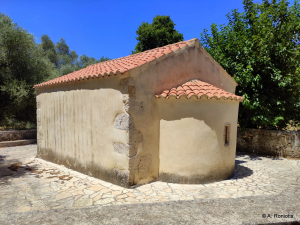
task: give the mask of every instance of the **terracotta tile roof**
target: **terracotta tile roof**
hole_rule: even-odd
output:
[[[176,88],[171,88],[170,90],[166,90],[161,93],[162,94],[156,95],[156,98],[164,98],[168,99],[172,97],[177,99],[183,97],[188,99],[194,96],[195,97],[199,99],[203,97],[210,99],[214,98],[220,100],[220,99],[229,100],[236,100],[241,102],[245,99],[244,98],[228,92],[224,90],[202,81],[198,80],[191,80],[181,85]]]
[[[195,42],[196,38],[189,40],[180,42],[162,47],[157,48],[136,54],[120,58],[99,63],[91,65],[85,68],[54,79],[52,80],[35,85],[34,88],[44,86],[48,86],[63,83],[75,81],[92,78],[96,78],[121,74],[125,73],[125,72],[137,67],[154,60],[162,56],[175,51],[182,48],[182,47],[186,46],[191,42]]]

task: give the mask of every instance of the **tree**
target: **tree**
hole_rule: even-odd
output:
[[[80,56],[78,61],[76,62],[76,66],[81,69],[93,64],[110,60],[109,58],[101,56],[100,60],[98,60],[93,57],[88,57],[88,56],[84,54]]]
[[[57,68],[58,66],[58,64],[59,58],[54,44],[48,35],[42,35],[41,40],[41,44],[40,44],[45,53],[45,55]]]
[[[33,85],[43,82],[80,69],[95,63],[108,60],[109,59],[103,57],[99,60],[85,56],[83,62],[78,61],[78,56],[75,51],[71,51],[65,40],[62,38],[55,45],[48,35],[42,35],[41,40],[41,44],[37,45],[35,41],[34,36],[30,34],[11,20],[8,16],[0,13],[0,126],[5,127],[12,127],[17,129],[24,128],[34,127],[36,123],[36,109],[35,92]]]
[[[216,24],[212,24],[210,33],[206,29],[201,35],[201,42],[204,47],[225,70],[236,80],[239,85],[236,89],[236,93],[245,97],[244,102],[240,105],[239,116],[239,122],[242,127],[257,128],[259,127],[273,129],[284,128],[289,121],[293,120],[299,123],[300,119],[300,50],[299,46],[300,40],[300,4],[295,0],[294,5],[290,6],[287,0],[263,0],[261,4],[252,2],[254,0],[243,0],[244,12],[240,14],[236,9],[227,15],[229,23],[218,28]]]
[[[84,54],[79,57],[79,61],[78,59],[73,63],[69,63],[61,65],[61,66],[59,69],[60,76],[61,75],[63,75],[74,72],[75,71],[85,68],[90,65],[106,61],[111,59],[102,56],[99,61],[93,57],[89,57]],[[64,57],[66,57],[65,55]]]
[[[57,56],[58,56],[57,67],[59,71],[59,75],[61,76],[84,68],[88,66],[96,63],[106,61],[110,59],[108,58],[102,57],[98,60],[92,57],[89,57],[84,54],[78,58],[76,51],[71,51],[65,40],[66,39],[61,38],[59,42],[57,42],[55,48]]]
[[[135,32],[138,36],[135,38],[139,41],[135,47],[135,51],[132,51],[132,53],[136,53],[141,52],[170,44],[178,42],[183,41],[183,34],[179,33],[174,27],[176,25],[170,18],[170,16],[155,16],[151,25],[147,22],[143,22],[138,28],[139,29]]]
[[[59,42],[56,43],[56,50],[58,54],[59,58],[58,63],[58,68],[60,68],[64,66],[68,66],[69,67],[73,65],[76,61],[78,57],[78,56],[75,51],[70,51],[70,49],[66,42],[64,38],[61,38]],[[71,65],[67,65],[70,64],[72,64]]]
[[[35,43],[33,35],[30,34],[15,23],[7,16],[3,14],[0,14],[0,122],[1,126],[12,126],[18,128],[22,128],[29,124],[35,124],[36,119],[35,112],[35,93],[32,87],[35,84],[45,81],[56,72],[53,65],[44,55],[44,51]]]
[[[60,38],[60,41],[56,43],[56,47],[58,54],[63,55],[69,55],[70,53],[70,49],[68,45],[67,45],[65,40],[64,38]]]

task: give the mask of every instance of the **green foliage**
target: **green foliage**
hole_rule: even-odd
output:
[[[183,34],[179,33],[178,31],[174,29],[175,24],[174,23],[170,18],[170,16],[156,16],[151,24],[143,22],[138,28],[137,32],[135,33],[139,36],[135,38],[139,41],[138,42],[135,48],[135,51],[132,51],[133,55],[135,53],[141,52],[170,44],[178,42],[183,41]]]
[[[66,43],[65,39],[63,38],[62,37],[58,43],[57,41],[56,48],[59,55],[69,55],[70,53],[70,49],[68,45]]]
[[[81,69],[93,64],[110,60],[109,58],[101,56],[100,60],[98,60],[93,57],[89,57],[84,54],[82,55],[81,55],[79,59],[76,63],[75,65],[76,67]]]
[[[239,85],[236,89],[236,93],[245,97],[244,102],[240,105],[239,116],[239,122],[242,127],[250,127],[255,128],[259,127],[272,129],[279,128],[284,128],[291,120],[299,122],[300,118],[300,51],[299,45],[300,41],[300,6],[297,0],[291,7],[287,0],[263,0],[261,4],[255,3],[251,0],[243,0],[244,12],[240,14],[236,9],[227,15],[229,23],[218,28],[216,24],[212,24],[210,33],[206,29],[201,35],[201,41],[203,46],[226,71],[236,80]]]
[[[57,54],[59,58],[58,63],[58,68],[60,68],[67,65],[69,66],[74,64],[78,57],[78,56],[75,51],[70,51],[70,49],[68,45],[66,43],[65,39],[61,38],[59,42],[56,43],[56,48]]]
[[[79,58],[75,51],[71,51],[65,40],[62,38],[55,45],[47,34],[41,37],[41,44],[37,45],[33,36],[13,22],[8,16],[0,13],[0,126],[6,128],[12,128],[16,129],[31,128],[35,126],[36,122],[36,105],[34,85],[83,68],[94,63],[108,60],[108,58],[101,57],[101,59],[90,58],[84,55]]]
[[[44,81],[55,73],[53,64],[49,60],[44,57],[44,51],[36,45],[33,35],[30,34],[25,30],[13,23],[11,19],[3,14],[0,14],[0,124],[3,126],[9,125],[13,121],[21,126],[31,123],[35,124],[36,117],[35,114],[35,95],[33,85]]]
[[[58,66],[58,64],[59,58],[54,44],[48,35],[42,35],[41,40],[42,40],[41,45],[41,46],[45,53],[45,55],[57,68]]]
[[[98,60],[92,57],[89,57],[84,54],[78,58],[76,51],[71,51],[64,38],[61,38],[59,42],[57,42],[55,46],[48,35],[43,35],[41,39],[42,41],[40,45],[43,49],[45,52],[45,56],[54,64],[57,69],[56,77],[64,75],[84,68],[90,65],[101,62],[109,60],[110,59],[102,56],[99,60]],[[51,79],[55,78],[52,75]]]

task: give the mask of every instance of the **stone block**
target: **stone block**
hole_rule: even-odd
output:
[[[131,145],[142,142],[143,140],[143,133],[142,135],[141,131],[137,130],[132,130],[128,132],[127,138],[127,142],[130,146]]]
[[[136,89],[135,86],[130,86],[129,85],[128,90],[129,97],[135,97],[136,93]]]
[[[136,150],[135,145],[128,145],[120,143],[114,143],[113,148],[114,146],[114,151],[118,153],[126,156],[131,157],[135,155],[136,155],[137,151],[137,148]]]
[[[125,111],[127,112],[136,113],[137,113],[141,111],[143,111],[144,107],[143,109],[143,102],[141,101],[136,101],[136,99],[134,98],[129,98],[131,97],[127,98],[124,102]]]
[[[135,156],[131,158],[130,158],[129,162],[129,166],[130,170],[141,170],[148,169],[150,166],[152,162],[152,156],[149,154],[145,154],[147,155],[139,156]]]
[[[123,86],[135,86],[136,82],[133,78],[129,77],[127,78],[125,78],[120,81],[120,84]]]
[[[128,98],[130,98],[128,94],[124,94],[122,95],[123,97],[123,103],[124,103],[130,99]]]
[[[133,130],[135,129],[133,119],[131,115],[127,113],[121,113],[123,114],[118,114],[115,119],[114,123],[114,127],[118,129],[125,130]]]

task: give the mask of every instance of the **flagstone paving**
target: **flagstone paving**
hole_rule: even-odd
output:
[[[148,203],[185,200],[227,198],[236,198],[250,196],[265,196],[283,194],[287,194],[292,198],[300,199],[300,160],[295,160],[280,158],[257,157],[253,156],[239,154],[236,158],[236,162],[235,175],[231,179],[219,182],[201,185],[167,183],[158,181],[130,189],[125,188],[88,176],[67,168],[35,157],[37,148],[36,144],[35,145],[0,148],[0,213],[19,212],[65,208],[76,208],[100,205],[116,205],[142,203]]]

